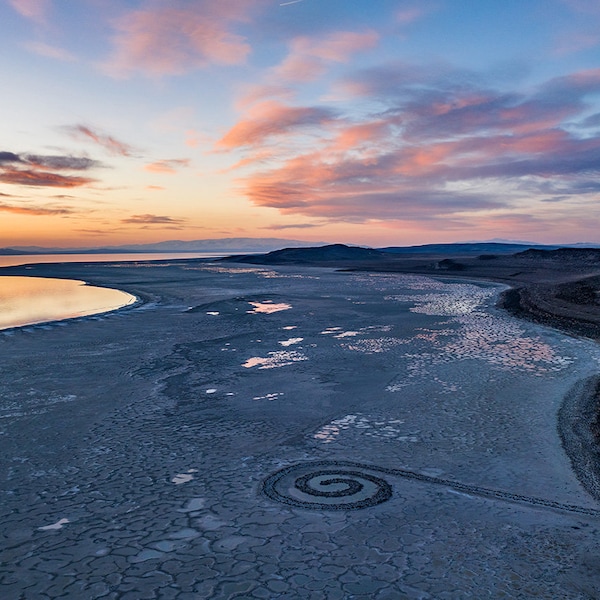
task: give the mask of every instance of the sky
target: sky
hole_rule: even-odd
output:
[[[0,82],[0,246],[97,246],[230,237],[267,237],[380,246],[500,239],[552,243],[600,242],[600,0],[0,0]]]

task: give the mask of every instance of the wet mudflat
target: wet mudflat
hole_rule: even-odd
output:
[[[499,286],[394,274],[339,273],[328,269],[219,265],[190,261],[157,265],[81,265],[37,266],[32,274],[78,278],[112,285],[145,299],[147,303],[111,314],[0,333],[0,410],[2,595],[8,599],[83,598],[137,599],[314,598],[594,598],[599,587],[600,506],[576,479],[557,432],[557,413],[565,395],[579,381],[599,371],[600,351],[595,344],[516,320],[493,308]]]

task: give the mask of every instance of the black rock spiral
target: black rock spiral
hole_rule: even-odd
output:
[[[289,466],[276,472],[265,479],[262,486],[264,494],[273,500],[292,506],[311,509],[334,510],[345,510],[365,508],[379,504],[390,499],[392,495],[392,488],[386,481],[371,474],[374,472],[396,478],[441,486],[473,496],[478,496],[502,501],[600,518],[600,510],[592,507],[562,503],[551,499],[529,496],[512,492],[472,485],[428,475],[407,469],[382,467],[346,461],[316,461]]]
[[[381,503],[389,499],[393,492],[387,482],[368,473],[364,470],[350,469],[334,462],[319,462],[296,465],[285,468],[268,477],[263,484],[263,491],[270,498],[288,505],[304,508],[332,510],[348,510],[364,508]]]

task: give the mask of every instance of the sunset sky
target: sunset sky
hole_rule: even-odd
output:
[[[273,237],[382,246],[501,238],[553,243],[600,242],[600,0],[194,0],[146,1],[124,0],[0,0],[2,99],[0,103],[0,246],[31,245],[94,246],[227,237]]]

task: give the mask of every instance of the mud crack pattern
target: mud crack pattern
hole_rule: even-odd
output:
[[[287,467],[269,476],[263,483],[263,491],[269,498],[292,506],[313,509],[338,510],[349,510],[365,508],[379,504],[389,499],[392,495],[392,488],[386,481],[367,472],[369,468],[365,465],[360,465],[322,462],[302,464]]]

